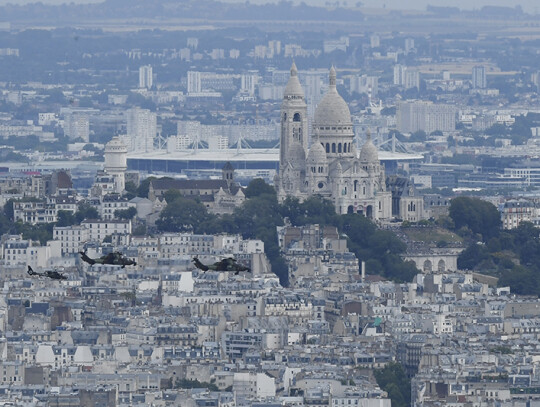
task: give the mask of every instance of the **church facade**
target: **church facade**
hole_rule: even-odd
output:
[[[377,149],[368,133],[366,142],[358,152],[354,142],[353,126],[349,108],[336,89],[336,72],[332,66],[329,76],[329,89],[316,108],[312,128],[312,143],[308,147],[308,134],[307,107],[295,64],[293,63],[289,80],[285,89],[281,112],[280,167],[274,183],[281,202],[288,196],[298,197],[301,201],[313,195],[319,195],[333,201],[337,214],[358,213],[372,219],[388,219],[392,217],[392,193],[387,191],[384,167],[379,161]]]

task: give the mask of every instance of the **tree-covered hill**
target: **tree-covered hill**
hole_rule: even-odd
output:
[[[401,257],[407,247],[393,232],[378,229],[376,225],[365,217],[355,214],[337,215],[331,202],[316,196],[312,197],[301,203],[295,198],[289,198],[279,205],[274,188],[260,179],[254,179],[244,191],[247,199],[243,205],[235,210],[233,214],[219,216],[210,214],[202,203],[183,197],[175,191],[169,191],[165,197],[168,203],[157,224],[159,230],[172,232],[189,231],[211,234],[224,233],[239,233],[245,238],[261,239],[265,244],[265,251],[272,265],[272,269],[280,278],[282,285],[288,285],[288,268],[281,255],[278,243],[276,226],[284,226],[285,218],[294,226],[311,224],[330,225],[336,226],[341,235],[346,236],[349,248],[361,261],[365,261],[368,273],[381,275],[394,281],[410,281],[418,271],[413,262],[404,262]]]
[[[509,230],[502,230],[501,225],[500,215],[496,207],[490,203],[477,198],[465,197],[459,197],[451,200],[450,213],[450,220],[446,225],[463,238],[467,244],[467,248],[458,259],[458,267],[499,277],[499,286],[510,286],[512,293],[526,295],[540,295],[540,230],[530,223],[522,222],[517,228]]]

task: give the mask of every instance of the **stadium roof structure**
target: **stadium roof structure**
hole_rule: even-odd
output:
[[[165,161],[198,162],[215,162],[224,163],[229,162],[236,167],[241,163],[250,162],[257,162],[264,166],[269,164],[273,168],[279,165],[279,149],[275,148],[263,149],[223,149],[219,150],[199,149],[194,149],[169,152],[163,150],[159,150],[151,152],[133,152],[128,154],[127,160],[146,160]],[[421,160],[424,158],[422,154],[414,154],[399,152],[394,152],[381,150],[378,152],[380,161],[410,161]]]

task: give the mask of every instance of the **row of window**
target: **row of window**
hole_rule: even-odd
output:
[[[65,233],[66,236],[72,235],[71,236],[77,235],[81,235],[81,231],[80,229],[78,230],[66,230]],[[64,230],[59,230],[61,231],[56,230],[55,232],[55,236],[58,237],[59,235],[63,236],[64,234]]]
[[[326,153],[350,153],[352,148],[352,146],[351,148],[352,143],[325,143],[327,144],[321,143],[325,149]]]
[[[26,254],[26,249],[7,249],[6,252],[8,254]],[[30,254],[34,254],[34,251],[32,250],[31,249]]]
[[[350,126],[321,126],[316,129],[321,130],[338,130],[342,131],[344,130],[348,130],[352,131],[352,127]]]

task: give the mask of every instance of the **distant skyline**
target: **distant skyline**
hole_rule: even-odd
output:
[[[468,10],[477,9],[487,5],[513,7],[520,5],[524,11],[536,14],[540,9],[540,3],[536,0],[476,0],[472,2],[469,0],[410,0],[405,1],[401,0],[360,0],[364,7],[375,8],[402,9],[425,10],[428,5],[457,7]],[[292,0],[296,4],[303,2],[310,5],[314,5],[323,6],[328,3],[335,3],[352,5],[356,4],[359,0]],[[253,4],[275,3],[281,0],[248,0]],[[245,0],[221,0],[222,2],[235,3],[245,3]]]
[[[47,5],[57,5],[74,3],[75,4],[103,3],[106,0],[48,0],[39,0],[40,3]],[[36,3],[39,2],[35,0],[0,0],[0,5],[14,4],[18,5]]]
[[[487,5],[513,7],[520,5],[526,12],[537,14],[540,10],[540,5],[538,0],[476,0],[472,2],[469,0],[409,0],[405,2],[402,0],[362,0],[364,7],[375,8],[402,9],[425,10],[428,5],[457,7],[468,10],[480,8]],[[310,5],[314,5],[323,6],[328,3],[335,3],[352,5],[356,4],[358,0],[341,0],[337,1],[327,0],[292,0],[296,4],[303,2]],[[72,3],[78,4],[99,3],[106,1],[104,0],[40,0],[41,3],[51,5],[67,4]],[[36,0],[0,0],[0,5],[13,4],[23,4],[36,3]],[[249,0],[250,3],[255,4],[275,3],[281,0]],[[247,0],[218,0],[227,3],[245,3]]]

